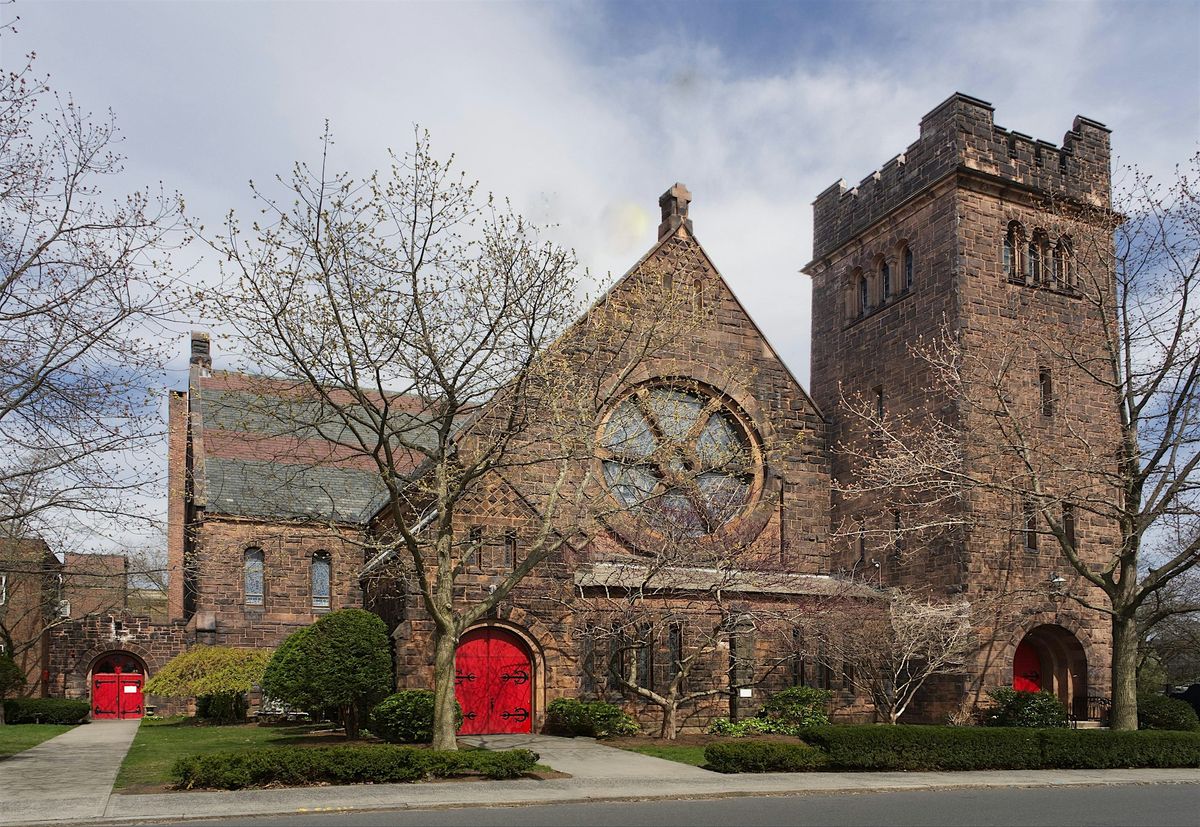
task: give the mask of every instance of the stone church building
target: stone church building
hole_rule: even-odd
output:
[[[534,570],[490,615],[464,635],[458,660],[466,732],[537,731],[554,697],[605,696],[629,705],[651,731],[662,712],[618,680],[608,659],[623,638],[595,619],[642,587],[664,537],[717,555],[732,549],[748,562],[743,576],[714,589],[720,567],[678,561],[662,567],[652,601],[672,617],[618,656],[637,658],[643,685],[662,693],[689,653],[699,652],[686,689],[713,688],[711,694],[681,712],[684,727],[703,727],[712,715],[745,716],[775,688],[801,683],[832,689],[840,716],[870,720],[871,710],[848,669],[805,648],[803,641],[740,618],[793,617],[840,602],[846,612],[859,611],[854,584],[902,586],[944,598],[982,599],[1004,584],[1009,622],[981,632],[982,647],[956,677],[931,684],[910,720],[941,721],[963,701],[996,686],[1051,689],[1081,718],[1096,714],[1088,699],[1108,695],[1110,644],[1106,620],[1055,592],[1085,590],[1022,507],[994,494],[975,494],[958,506],[955,531],[926,543],[916,535],[899,554],[893,533],[908,515],[873,512],[837,493],[855,480],[859,467],[839,446],[867,438],[845,400],[866,398],[891,417],[951,416],[964,442],[983,432],[979,413],[946,396],[912,348],[952,328],[970,350],[998,341],[1029,345],[1013,374],[1012,398],[1043,407],[1045,435],[1082,429],[1103,442],[1116,432],[1102,392],[1041,351],[1028,330],[1102,344],[1102,323],[1079,297],[1070,276],[1084,252],[1045,215],[1050,201],[1109,207],[1109,132],[1103,125],[1079,116],[1059,146],[1000,128],[984,101],[956,93],[923,117],[917,141],[853,188],[839,182],[815,197],[813,259],[802,268],[813,283],[811,383],[806,390],[774,351],[701,245],[689,216],[690,192],[678,184],[662,195],[658,240],[607,295],[619,297],[653,284],[703,313],[706,323],[651,353],[625,381],[596,425],[596,471],[613,506],[584,542],[565,544]],[[284,437],[259,415],[269,382],[213,369],[209,337],[194,333],[188,389],[171,394],[169,413],[169,597],[167,622],[118,612],[57,627],[48,657],[48,693],[87,696],[118,654],[122,671],[145,676],[190,644],[269,647],[331,609],[361,606],[380,613],[392,631],[398,685],[421,688],[432,683],[432,625],[417,594],[381,576],[392,562],[369,542],[381,521],[380,479],[372,464],[334,452],[317,431]],[[481,499],[461,516],[473,557],[460,578],[463,599],[482,593],[523,556],[538,509],[517,478],[506,495]],[[1101,560],[1117,529],[1071,516],[1078,547]],[[680,465],[707,468],[687,490],[667,484]],[[634,626],[654,626],[647,613]]]

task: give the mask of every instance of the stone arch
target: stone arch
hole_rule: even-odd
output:
[[[87,650],[77,661],[73,671],[84,686],[89,685],[90,674],[95,663],[107,655],[119,653],[129,654],[141,661],[145,670],[144,674],[148,678],[159,670],[163,664],[160,659],[144,647],[132,641],[113,640],[100,643]]]
[[[1086,717],[1089,682],[1088,667],[1090,661],[1084,643],[1076,633],[1060,622],[1043,622],[1032,625],[1012,643],[1012,651],[1007,661],[1010,665],[1010,682],[1015,688],[1047,691],[1056,695],[1076,717]],[[1029,671],[1036,663],[1036,669]]]
[[[498,629],[509,633],[516,637],[528,650],[532,665],[532,686],[531,690],[532,716],[532,731],[536,733],[543,728],[545,721],[547,670],[546,648],[543,644],[543,639],[553,640],[544,623],[518,608],[512,608],[504,619],[496,617],[482,619],[464,630],[460,639],[471,633],[484,629]],[[541,626],[540,634],[532,633],[535,626]],[[520,615],[518,621],[513,615]]]

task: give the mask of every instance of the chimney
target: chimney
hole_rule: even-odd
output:
[[[659,202],[662,214],[662,221],[659,226],[658,235],[660,241],[677,231],[681,226],[690,234],[692,230],[692,223],[688,217],[688,209],[692,196],[684,184],[677,182],[660,197]]]
[[[191,347],[190,364],[205,369],[211,369],[212,365],[211,351],[209,334],[197,331],[193,331],[191,335]]]

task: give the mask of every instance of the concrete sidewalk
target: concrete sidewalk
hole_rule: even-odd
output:
[[[79,768],[64,769],[58,762],[41,766],[42,785],[27,785],[21,795],[11,796],[0,776],[4,797],[22,799],[18,809],[6,803],[0,810],[0,825],[58,823],[86,820],[116,823],[242,816],[283,815],[319,811],[381,810],[534,804],[611,800],[635,800],[765,795],[970,788],[1173,783],[1196,784],[1200,794],[1200,770],[1037,771],[938,773],[821,773],[724,775],[609,747],[592,740],[531,736],[481,736],[461,739],[465,743],[496,748],[524,747],[536,750],[545,764],[574,776],[570,779],[445,782],[339,786],[221,792],[189,792],[143,795],[102,795],[107,804],[98,810],[100,780],[79,778]],[[63,785],[87,782],[90,793],[75,806],[62,807]],[[104,783],[110,786],[121,757],[116,757]],[[92,724],[79,730],[91,729],[109,726]],[[119,747],[122,755],[128,740]]]
[[[77,821],[103,817],[118,770],[137,731],[140,720],[94,722],[79,726],[0,762],[0,824],[25,824],[48,820]]]

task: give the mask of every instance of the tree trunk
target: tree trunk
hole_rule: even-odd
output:
[[[344,707],[342,711],[345,734],[348,740],[356,740],[359,736],[359,726],[358,705],[352,702]]]
[[[457,644],[457,638],[453,635],[438,631],[435,636],[434,699],[433,749],[444,750],[457,750],[457,725],[455,683],[455,663]]]
[[[675,740],[678,728],[677,722],[678,714],[678,706],[675,702],[663,708],[663,722],[659,737],[669,740]]]
[[[1137,703],[1137,659],[1139,638],[1136,618],[1115,612],[1112,621],[1112,689],[1110,727],[1114,730],[1136,730],[1138,726]]]

